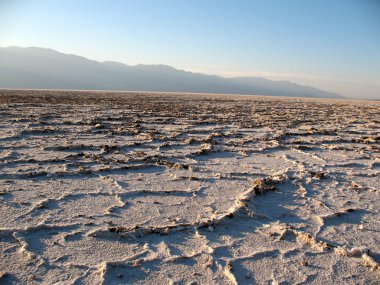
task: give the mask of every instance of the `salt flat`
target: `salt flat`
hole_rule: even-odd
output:
[[[380,102],[281,98],[250,96],[225,96],[194,94],[172,94],[97,92],[0,90],[0,284],[11,284],[378,284],[380,280]]]

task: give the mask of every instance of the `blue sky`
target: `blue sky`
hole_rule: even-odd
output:
[[[310,85],[352,97],[380,98],[380,0],[236,0],[232,1],[216,0],[134,0],[0,0],[0,46],[28,46],[47,47],[66,53],[76,54],[100,61],[109,60],[119,61],[128,64],[167,64],[181,69],[225,76],[262,76],[270,79],[285,80]]]

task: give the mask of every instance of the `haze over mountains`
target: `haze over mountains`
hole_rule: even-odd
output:
[[[64,54],[50,49],[36,48],[7,47],[0,49],[0,88],[41,89],[64,89],[97,90],[148,91],[165,92],[181,92],[261,95],[330,98],[344,98],[343,96],[311,87],[300,85],[286,81],[276,81],[255,77],[247,77],[225,78],[217,76],[188,72],[164,65],[141,65],[131,66],[116,62],[99,62],[75,55]]]

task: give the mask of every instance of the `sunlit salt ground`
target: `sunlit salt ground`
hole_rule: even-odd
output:
[[[375,102],[356,102],[256,97],[139,94],[35,91],[0,91],[0,284],[11,284],[369,284],[380,284],[380,204],[379,193],[380,177],[380,104]]]

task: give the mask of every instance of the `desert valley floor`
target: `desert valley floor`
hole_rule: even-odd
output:
[[[32,91],[0,90],[0,284],[325,284],[380,284],[380,102],[220,95],[53,91]]]

